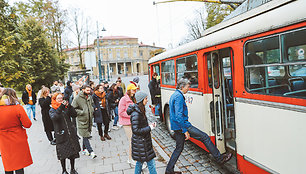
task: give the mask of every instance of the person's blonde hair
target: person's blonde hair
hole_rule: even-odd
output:
[[[51,90],[47,87],[44,87],[41,89],[41,93],[40,98],[46,97],[46,93]]]
[[[6,95],[8,98],[9,104],[12,105],[20,104],[20,102],[18,98],[15,90],[11,88],[5,88],[1,94],[0,93],[0,97],[1,99],[3,95]]]

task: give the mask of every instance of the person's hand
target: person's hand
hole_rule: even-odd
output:
[[[152,130],[156,127],[156,123],[154,122],[155,123],[151,123],[149,126],[151,129]]]
[[[188,140],[190,137],[190,135],[188,131],[185,132],[185,138],[186,136],[185,140]]]

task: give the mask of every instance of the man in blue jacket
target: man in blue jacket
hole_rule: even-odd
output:
[[[184,96],[188,91],[190,86],[190,82],[186,79],[180,79],[177,84],[177,89],[172,95],[169,102],[170,108],[170,117],[171,129],[175,132],[174,136],[176,141],[176,147],[168,163],[165,174],[180,174],[181,172],[174,171],[174,167],[180,155],[183,150],[185,140],[187,140],[191,137],[198,140],[202,142],[214,157],[218,163],[223,164],[228,161],[229,161],[232,155],[231,153],[227,153],[222,156],[219,151],[212,142],[207,134],[198,129],[191,124],[188,120],[188,111]]]

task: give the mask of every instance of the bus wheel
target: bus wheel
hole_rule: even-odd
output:
[[[174,132],[175,131],[171,130],[170,115],[170,112],[169,107],[166,107],[165,110],[165,122],[168,130],[171,137],[174,138]]]

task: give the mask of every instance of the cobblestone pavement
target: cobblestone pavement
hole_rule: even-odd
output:
[[[93,159],[80,153],[80,158],[77,159],[75,164],[77,171],[81,174],[130,174],[134,173],[134,167],[127,163],[128,155],[127,156],[128,148],[128,141],[125,135],[123,128],[117,130],[113,130],[109,133],[113,140],[103,141],[105,142],[100,141],[98,133],[94,127],[92,134],[93,137],[90,141],[94,151],[98,157]],[[25,174],[61,174],[61,167],[60,163],[57,159],[55,148],[55,146],[50,145],[48,140],[43,129],[42,119],[40,113],[37,116],[37,121],[32,121],[32,127],[27,130],[28,140],[33,160],[33,164],[25,168]],[[157,170],[158,173],[164,173],[166,164],[161,157],[155,158]],[[4,173],[4,170],[1,158],[0,159],[0,174]],[[66,164],[69,173],[70,169],[70,163],[67,159]],[[149,173],[147,167],[142,173]]]
[[[227,167],[222,166],[216,163],[211,155],[201,148],[196,145],[190,141],[186,141],[185,144],[184,149],[176,164],[179,169],[184,173],[200,174],[220,174],[220,173],[224,174],[239,173],[238,171],[230,171]],[[171,138],[168,132],[165,124],[161,122],[157,119],[151,116],[149,119],[151,122],[156,121],[158,124],[157,128],[152,131],[152,138],[156,141],[166,154],[170,157],[175,148],[175,140]]]

